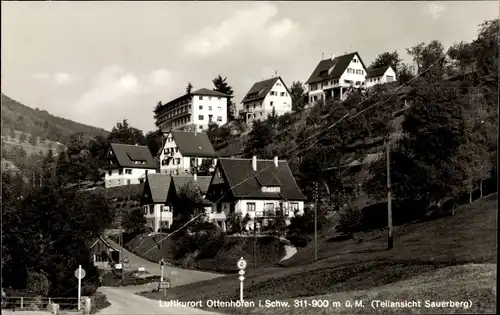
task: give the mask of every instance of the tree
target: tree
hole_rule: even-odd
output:
[[[228,122],[232,121],[235,119],[234,115],[235,107],[231,99],[231,97],[234,93],[233,89],[232,88],[227,82],[227,77],[222,78],[222,77],[223,76],[219,75],[217,77],[212,80],[213,86],[214,84],[214,88],[213,90],[218,92],[223,93],[229,96],[227,102],[227,116]]]
[[[178,188],[177,197],[173,202],[174,216],[174,224],[172,227],[172,229],[182,226],[194,217],[199,215],[205,212],[202,196],[198,186],[191,182],[189,182],[183,186]],[[200,216],[196,222],[203,221],[204,217]]]
[[[155,156],[157,155],[163,144],[162,142],[163,136],[163,134],[160,129],[155,131],[151,131],[146,134],[146,144],[148,147],[152,155]]]
[[[415,77],[414,72],[411,66],[405,63],[402,63],[400,67],[397,74],[399,83],[402,85],[407,83]]]
[[[37,139],[34,135],[33,137],[33,134],[30,134],[29,141],[30,144],[34,146],[38,145],[37,144]]]
[[[193,87],[191,83],[189,81],[188,84],[186,87],[186,94],[191,94],[192,92]]]
[[[2,278],[3,285],[21,290],[25,289],[29,279],[40,278],[42,274],[50,284],[47,296],[69,297],[76,295],[76,288],[74,284],[74,270],[81,264],[88,274],[83,281],[84,295],[92,295],[97,287],[98,273],[91,260],[87,244],[97,238],[111,222],[114,215],[113,211],[108,206],[104,197],[87,192],[79,192],[73,189],[64,189],[54,177],[47,177],[42,187],[35,187],[28,191],[18,190],[12,180],[2,176],[2,197],[3,201],[2,228],[10,232],[2,236],[3,255],[2,260],[4,274]],[[38,286],[37,291],[45,294],[47,286]],[[44,281],[38,281],[40,285]]]
[[[304,85],[299,81],[294,81],[291,86],[290,88],[290,92],[292,100],[292,108],[294,111],[301,112],[307,103],[307,94]]]
[[[15,130],[11,125],[10,130],[10,136],[12,139],[16,139],[17,137]]]
[[[226,221],[228,230],[228,233],[232,234],[241,233],[243,228],[242,224],[243,218],[241,214],[242,213],[231,212],[228,216]]]
[[[142,131],[129,125],[125,118],[122,122],[118,122],[109,135],[108,134],[107,141],[109,143],[114,143],[129,144],[133,145],[137,144],[142,145],[146,145],[146,140],[144,136]]]
[[[142,208],[135,208],[124,215],[122,223],[122,228],[125,229],[126,233],[130,235],[138,235],[142,234],[146,232],[146,219],[143,212]]]
[[[400,68],[400,65],[402,60],[399,56],[398,51],[393,51],[395,52],[385,52],[381,54],[378,55],[376,59],[372,62],[369,68],[373,69],[387,66],[391,66],[393,70],[397,73]]]
[[[27,135],[23,132],[22,132],[19,139],[20,139],[21,142],[25,142],[27,139]]]
[[[438,40],[433,40],[428,44],[420,43],[408,49],[407,48],[407,53],[411,55],[417,66],[417,73],[430,83],[435,82],[442,79],[444,74],[446,73],[447,61],[445,55],[444,47]]]
[[[229,128],[230,127],[223,126],[219,126],[213,122],[208,125],[207,135],[213,145],[215,150],[217,150],[222,147],[227,143],[227,141],[231,139],[231,132]]]

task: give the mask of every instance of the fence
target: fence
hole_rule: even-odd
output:
[[[65,297],[16,297],[10,296],[8,297],[2,298],[2,309],[22,310],[37,311],[47,310],[47,307],[52,304],[58,304],[61,310],[76,310],[78,307],[78,297],[63,298]],[[81,303],[83,303],[85,299],[82,296]]]

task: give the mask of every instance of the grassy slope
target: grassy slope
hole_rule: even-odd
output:
[[[271,267],[247,271],[245,294],[247,299],[283,299],[367,289],[411,278],[419,274],[435,271],[443,267],[473,263],[496,263],[496,224],[497,195],[495,194],[468,205],[460,207],[454,216],[441,218],[430,222],[412,224],[395,231],[395,247],[390,251],[386,251],[386,239],[382,236],[376,236],[361,243],[357,244],[350,240],[336,243],[326,237],[318,241],[319,261],[311,264],[312,248],[307,247],[282,264],[287,267]],[[191,300],[206,299],[234,300],[238,299],[239,291],[236,279],[231,276],[176,288],[169,290],[169,299]],[[153,293],[145,293],[149,298],[160,298]],[[223,310],[237,314],[243,310]]]
[[[230,273],[237,272],[236,263],[240,257],[244,257],[248,262],[250,267],[253,266],[254,258],[254,239],[250,237],[227,237],[223,245],[214,257],[194,260],[193,265],[187,266],[200,270]],[[139,236],[135,238],[126,245],[127,249],[148,260],[155,262],[159,261],[162,257],[174,264],[186,266],[186,259],[175,261],[172,249],[173,242],[169,239],[163,242],[160,250],[154,240],[160,241],[166,235],[155,235],[153,236],[146,236],[141,239]],[[257,264],[260,266],[267,265],[271,265],[277,262],[284,256],[285,252],[283,243],[276,238],[268,237],[257,237]],[[145,254],[150,248],[154,249]]]
[[[67,138],[72,134],[78,132],[82,132],[90,136],[98,136],[96,135],[106,136],[109,132],[103,129],[90,126],[52,115],[44,110],[33,109],[18,102],[3,94],[2,93],[1,98],[2,129],[4,127],[2,136],[7,137],[10,135],[5,132],[8,126],[13,126],[16,131],[17,139],[22,131],[28,135],[32,134],[38,136],[46,134],[46,130],[43,126],[45,122],[59,131],[62,137]],[[5,138],[7,145],[22,145],[27,152],[29,150],[37,153],[41,150],[48,151],[48,143],[39,143],[37,147],[31,150],[25,148],[31,144],[18,144]],[[51,139],[53,144],[55,150],[55,139]],[[23,121],[18,121],[21,116]]]

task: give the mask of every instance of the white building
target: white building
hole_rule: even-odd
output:
[[[194,174],[202,175],[212,172],[215,165],[217,155],[206,133],[177,130],[165,133],[162,147],[159,153],[160,167],[161,174],[179,175]]]
[[[147,146],[132,145],[111,143],[107,153],[107,161],[105,177],[105,187],[107,188],[126,185],[137,184],[144,182],[146,174],[156,173],[157,165]]]
[[[265,120],[274,110],[277,116],[279,116],[292,111],[292,99],[289,90],[281,77],[276,77],[255,83],[242,100],[243,109],[239,111],[244,118],[247,124],[251,123],[256,120]]]
[[[255,156],[251,159],[241,159],[237,158],[231,159],[223,158],[219,159],[207,193],[207,199],[217,203],[213,205],[213,217],[222,222],[232,212],[241,213],[242,217],[249,216],[250,220],[245,227],[248,231],[255,228],[261,219],[264,226],[267,218],[271,219],[275,216],[282,215],[288,225],[292,217],[303,214],[305,197],[301,192],[286,161],[279,161],[277,157],[272,160],[258,160]]]
[[[212,176],[173,176],[165,174],[148,174],[141,198],[141,203],[144,210],[144,214],[146,218],[147,224],[154,232],[158,232],[170,229],[179,211],[183,209],[174,209],[174,201],[183,187],[190,184],[193,189],[199,189],[200,195],[204,199]],[[207,205],[206,209],[207,217],[211,221],[211,203],[205,200],[204,201]]]
[[[396,81],[396,74],[394,70],[391,66],[386,66],[384,67],[376,68],[367,70],[365,85],[368,88],[372,87],[378,84],[383,84],[392,82]]]
[[[227,110],[228,100],[231,96],[218,92],[203,88],[193,92],[190,94],[186,94],[156,108],[154,112],[155,114],[156,126],[165,132],[178,129],[184,129],[200,131],[206,130],[211,122],[220,126],[227,123]]]
[[[319,100],[339,99],[344,100],[347,96],[346,92],[351,89],[364,87],[367,70],[362,60],[357,52],[347,54],[320,61],[314,71],[306,82],[308,88],[309,102],[313,103]]]

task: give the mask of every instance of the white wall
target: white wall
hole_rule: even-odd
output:
[[[389,83],[388,76],[392,76],[393,82],[396,80],[396,76],[395,72],[392,68],[390,66],[382,76],[374,77],[366,79],[365,83],[366,87],[372,87],[378,84],[382,84]]]
[[[344,82],[346,80],[352,81],[353,85],[356,86],[361,87],[365,80],[366,74],[366,70],[363,66],[357,55],[356,54],[346,70],[340,78],[339,82],[340,86],[345,87],[350,87],[351,83]]]
[[[248,118],[248,124],[256,120],[265,120],[272,112],[274,107],[276,115],[279,116],[292,111],[292,100],[291,96],[287,91],[285,84],[282,80],[278,80],[272,88],[265,97],[264,99],[256,102],[251,102],[243,104],[243,108],[246,112],[248,104],[248,110],[251,114]]]
[[[160,227],[160,222],[163,222],[163,227],[167,229],[172,225],[173,220],[173,216],[172,207],[167,205],[157,204],[151,204],[149,205],[143,205],[143,209],[146,219],[152,219],[153,223],[153,232],[157,232]]]
[[[355,86],[361,87],[365,80],[366,75],[366,71],[357,55],[355,55],[351,61],[349,65],[345,71],[339,79],[330,79],[315,83],[307,85],[309,100],[310,104],[320,99],[324,99],[325,97],[324,89],[328,89],[338,87],[347,88],[351,86],[351,84],[344,81],[352,81]],[[355,84],[359,81],[359,85]],[[316,100],[313,99],[316,97]]]
[[[236,202],[235,207],[235,212],[242,214],[242,217],[245,217],[248,213],[251,219],[251,220],[247,225],[247,229],[253,229],[254,224],[252,220],[255,218],[256,214],[259,215],[264,214],[265,208],[265,203],[270,203],[274,204],[274,208],[277,209],[279,208],[280,200],[258,200],[244,199]],[[301,215],[304,213],[304,201],[289,201],[287,202],[283,202],[283,208],[288,209],[287,224],[289,224],[289,220],[295,216],[291,208],[291,204],[296,203],[298,206],[298,214]],[[256,211],[247,212],[248,203],[255,203]]]
[[[107,188],[126,185],[131,184],[139,184],[142,178],[145,182],[146,171],[148,174],[152,174],[156,173],[156,169],[149,169],[127,168],[122,168],[122,175],[119,174],[119,169],[115,169],[106,171],[105,178],[105,187]],[[126,170],[131,170],[131,174],[127,174]]]
[[[227,123],[227,97],[204,96],[200,95],[194,95],[192,103],[193,103],[192,110],[192,123],[196,125],[197,131],[202,131],[207,129],[209,124],[209,115],[212,115],[212,122],[213,122],[220,126]],[[203,115],[203,119],[200,119],[199,115]]]
[[[174,140],[171,134],[169,133],[165,142],[165,144],[161,151],[160,158],[160,173],[167,174],[176,175],[191,174],[190,163],[191,157],[184,157],[180,152],[177,145]],[[163,160],[170,156],[174,157],[168,165],[163,165]],[[174,150],[174,155],[165,154],[165,150],[169,151],[172,147]],[[202,164],[203,160],[207,159],[212,160],[212,158],[198,158],[198,165]],[[216,159],[213,159],[213,164],[215,167]],[[174,164],[177,160],[181,164]]]

